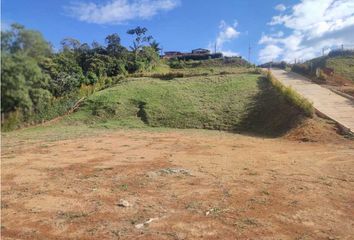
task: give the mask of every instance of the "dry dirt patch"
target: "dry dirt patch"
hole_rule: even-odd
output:
[[[339,140],[331,143],[295,142],[282,139],[264,139],[224,133],[199,131],[153,132],[119,130],[113,133],[76,139],[55,141],[50,143],[38,142],[20,149],[13,148],[2,153],[2,239],[232,239],[350,239],[354,234],[354,145],[352,141]]]

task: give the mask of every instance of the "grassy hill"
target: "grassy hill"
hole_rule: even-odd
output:
[[[305,64],[313,64],[313,69],[315,69],[318,67],[323,68],[325,67],[334,69],[335,73],[345,78],[354,82],[354,55],[350,56],[336,56],[332,57],[328,56],[316,58],[309,61],[305,62]]]
[[[334,69],[336,73],[354,82],[354,56],[347,56],[345,57],[340,57],[328,58],[326,61],[326,66]]]
[[[239,73],[219,73],[206,76],[183,77],[166,80],[149,77],[131,78],[115,86],[96,93],[89,97],[78,111],[64,119],[69,124],[80,122],[93,126],[110,128],[121,127],[159,127],[212,129],[236,131],[244,131],[272,135],[278,135],[288,130],[303,116],[272,88],[267,80],[252,70],[238,69]],[[196,69],[197,73],[202,70]]]

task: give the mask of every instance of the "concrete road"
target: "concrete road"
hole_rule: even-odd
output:
[[[271,71],[274,76],[285,85],[291,87],[295,90],[300,94],[312,102],[314,106],[318,111],[347,128],[354,132],[354,102],[331,91],[317,84],[313,83],[307,78],[295,73],[291,72],[287,72],[283,70],[279,69],[272,69]]]

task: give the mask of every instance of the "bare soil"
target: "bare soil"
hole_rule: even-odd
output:
[[[343,93],[349,95],[349,96],[354,97],[354,85],[353,81],[350,80],[343,77],[339,75],[336,74],[332,76],[327,76],[327,77],[326,81],[321,80],[314,78],[312,78],[313,81],[319,84],[327,87],[327,88],[335,90]]]
[[[267,139],[220,132],[188,130],[154,132],[150,131],[118,130],[81,138],[53,141],[42,140],[29,144],[15,144],[6,138],[2,156],[2,213],[2,239],[349,239],[354,239],[354,141],[337,138],[330,142],[292,141],[283,138]]]

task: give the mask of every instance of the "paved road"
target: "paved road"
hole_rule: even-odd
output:
[[[303,96],[312,102],[315,108],[322,113],[340,124],[354,132],[354,102],[331,91],[318,85],[313,83],[308,79],[298,74],[278,69],[272,69],[271,71],[275,77],[285,85],[291,87]]]

